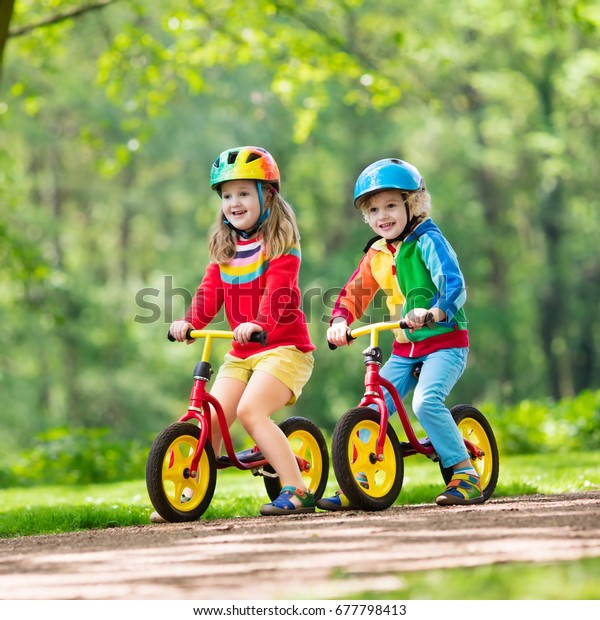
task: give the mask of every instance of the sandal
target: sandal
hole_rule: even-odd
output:
[[[462,474],[454,474],[445,491],[436,498],[437,505],[465,505],[482,503],[484,499],[479,477],[467,474]]]
[[[301,513],[315,512],[315,500],[313,494],[292,486],[285,486],[278,497],[273,502],[262,505],[259,512],[263,515],[283,515]]]
[[[354,506],[351,506],[347,497],[343,494],[341,490],[337,490],[334,496],[327,498],[323,498],[317,501],[316,504],[317,508],[330,511],[340,511],[355,510]]]

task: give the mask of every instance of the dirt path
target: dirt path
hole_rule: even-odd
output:
[[[322,513],[281,518],[249,518],[184,524],[160,525],[80,532],[72,534],[0,540],[0,599],[196,599],[242,600],[343,598],[366,589],[391,590],[400,585],[398,574],[404,571],[516,561],[545,562],[600,556],[600,491],[574,495],[540,496],[493,500],[482,506],[441,508],[430,505],[395,507],[380,513]]]

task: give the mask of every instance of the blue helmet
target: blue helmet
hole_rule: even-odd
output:
[[[402,160],[395,158],[387,158],[376,161],[363,170],[356,181],[354,192],[354,205],[358,208],[364,199],[375,192],[390,189],[397,189],[406,192],[413,192],[425,188],[423,179],[416,167]]]

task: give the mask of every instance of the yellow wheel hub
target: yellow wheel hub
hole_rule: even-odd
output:
[[[171,505],[178,510],[184,512],[190,511],[198,506],[206,494],[210,477],[209,472],[209,463],[205,451],[201,456],[196,477],[191,478],[189,474],[198,439],[186,434],[175,439],[167,450],[163,461],[162,476],[163,489],[166,497]]]
[[[384,445],[382,461],[375,461],[376,447],[380,425],[370,420],[362,420],[353,428],[348,445],[348,461],[356,482],[361,488],[362,492],[372,497],[377,498],[385,496],[393,486],[396,476],[397,466],[395,454],[390,439],[386,436]]]

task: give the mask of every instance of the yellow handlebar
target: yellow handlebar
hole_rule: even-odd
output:
[[[233,331],[217,330],[212,330],[208,329],[198,330],[189,329],[186,335],[187,339],[196,339],[205,338],[205,342],[201,359],[202,362],[209,362],[213,339],[233,339],[234,335]],[[266,346],[267,336],[267,331],[262,331],[260,332],[255,332],[250,336],[250,341]],[[175,339],[169,331],[168,336],[169,341],[175,341]]]
[[[189,338],[197,339],[204,338],[212,338],[233,339],[234,335],[232,331],[212,330],[190,330],[187,334]]]
[[[376,323],[353,329],[348,332],[351,340],[365,335],[370,334],[370,345],[374,347],[378,346],[379,333],[383,331],[388,331],[407,327],[402,319],[401,321],[391,322],[384,322]]]
[[[196,339],[205,338],[205,342],[201,358],[201,362],[209,362],[212,346],[213,339],[233,339],[233,331],[209,330],[189,330],[188,335],[187,333],[188,338]]]

